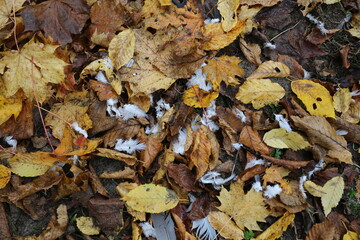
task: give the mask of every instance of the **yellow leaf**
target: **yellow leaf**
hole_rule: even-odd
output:
[[[266,133],[265,134],[263,138],[263,141],[268,145],[275,148],[290,148],[295,151],[306,148],[307,147],[311,145],[298,133],[296,132],[287,132],[286,129],[282,128],[277,128],[279,129],[273,129]]]
[[[11,170],[5,166],[1,164],[0,165],[0,189],[4,188],[10,180],[11,176]]]
[[[332,102],[332,98],[330,94],[326,88],[320,84],[314,82],[310,80],[298,80],[292,82],[291,85],[292,90],[305,105],[307,109],[311,115],[329,117],[335,118],[335,113],[334,108]]]
[[[281,1],[282,0],[242,0],[241,3],[241,4],[245,4],[250,6],[257,5],[261,5],[265,7],[269,7],[274,5]]]
[[[341,118],[349,122],[356,124],[360,121],[360,102],[354,102],[356,103],[351,103],[349,108],[347,112],[342,113]]]
[[[226,33],[222,28],[222,23],[214,23],[206,24],[204,27],[204,39],[209,39],[208,41],[204,43],[201,47],[201,49],[206,50],[218,50],[223,48],[227,46],[232,43],[243,30],[245,28],[245,24],[246,20],[240,20],[232,30]]]
[[[83,233],[87,235],[96,235],[100,233],[100,227],[94,225],[94,223],[93,218],[89,217],[85,217],[84,216],[76,218],[76,224],[79,230]]]
[[[125,162],[128,165],[132,166],[138,161],[136,157],[114,150],[106,148],[97,148],[95,149],[99,152],[95,154],[95,155],[113,159]]]
[[[235,76],[243,77],[244,73],[242,68],[238,64],[242,61],[238,58],[233,56],[228,56],[224,55],[218,58],[211,59],[205,67],[203,67],[203,72],[207,75],[206,80],[212,83],[214,90],[218,90],[222,81],[224,81],[228,86],[229,84],[234,85],[239,84]]]
[[[339,90],[334,94],[333,98],[333,102],[335,110],[339,112],[344,112],[348,111],[351,101],[351,97],[350,92],[348,88],[344,88]]]
[[[7,121],[13,114],[14,116],[15,120],[20,113],[22,109],[22,99],[21,99],[19,94],[16,94],[15,96],[7,97],[3,96],[5,95],[0,94],[0,125]]]
[[[8,162],[11,168],[11,171],[16,174],[23,177],[34,177],[39,176],[45,173],[49,168],[53,166],[55,162],[59,161],[59,158],[55,158],[50,155],[50,153],[44,152],[33,152],[31,153],[24,153],[17,155],[13,156],[13,157],[8,159]]]
[[[323,191],[326,193],[321,197],[321,202],[324,209],[325,216],[327,216],[330,212],[332,208],[337,206],[342,196],[344,189],[344,181],[342,177],[343,176],[338,176],[331,179],[327,182],[325,184],[323,187]]]
[[[306,181],[304,184],[305,189],[312,195],[316,197],[322,197],[325,193],[322,186],[320,186],[309,180],[310,181]]]
[[[198,85],[196,85],[186,90],[183,95],[183,102],[187,105],[196,108],[204,108],[209,106],[212,101],[218,97],[219,93],[217,92],[211,92],[200,89]]]
[[[277,104],[280,99],[285,96],[285,91],[278,83],[274,83],[267,79],[250,79],[245,82],[239,89],[238,93],[236,94],[236,98],[242,102],[247,104],[252,102],[254,109],[259,109],[269,104]]]
[[[135,34],[133,30],[131,29],[127,29],[123,31],[122,31],[111,40],[108,51],[109,51],[109,56],[113,64],[116,69],[120,69],[123,65],[127,64],[133,56],[134,55],[135,45]]]
[[[348,231],[347,232],[343,237],[343,240],[359,240],[358,234],[356,232]]]
[[[265,61],[267,62],[262,63],[251,75],[247,77],[248,81],[250,79],[257,79],[269,77],[288,77],[290,74],[290,70],[288,66],[280,62],[269,61]]]
[[[351,35],[355,37],[360,38],[360,13],[358,12],[352,15],[351,27],[352,25],[352,28],[348,30],[347,30]]]
[[[221,236],[228,239],[241,240],[245,237],[242,230],[238,227],[235,224],[230,217],[222,212],[216,211],[212,211],[207,216],[210,223],[213,228],[218,231]]]
[[[62,60],[56,57],[53,53],[58,46],[50,45],[36,44],[33,39],[23,46],[20,51],[10,51],[2,52],[3,58],[0,59],[0,71],[6,87],[5,97],[13,96],[20,88],[24,91],[25,95],[31,99],[33,99],[35,93],[40,103],[45,101],[47,97],[51,96],[51,92],[47,83],[53,83],[57,84],[62,83],[65,77],[64,68],[67,64]]]
[[[231,183],[230,192],[223,187],[218,198],[221,204],[218,209],[231,216],[235,221],[239,228],[243,230],[246,228],[249,230],[261,231],[260,227],[258,226],[257,221],[262,222],[266,222],[265,219],[269,213],[265,206],[265,200],[263,197],[261,192],[255,192],[253,188],[246,194],[244,194],[243,187],[243,183],[239,182]]]
[[[217,7],[222,17],[222,22],[221,20],[223,31],[228,32],[235,27],[238,20],[237,14],[237,10],[240,4],[240,0],[223,0],[219,2]]]
[[[154,213],[158,213],[166,211],[171,209],[175,207],[178,203],[179,199],[175,192],[171,190],[164,187],[151,184],[145,184],[137,187],[132,190],[126,195],[122,199],[133,209],[140,212]]]
[[[288,212],[287,211],[284,215],[269,227],[255,239],[258,240],[274,240],[282,236],[282,234],[287,228],[294,220],[295,216],[296,215]]]
[[[12,16],[11,15],[13,12],[14,9],[16,13],[18,11],[26,0],[1,0],[0,3],[0,29],[4,28],[7,24]]]

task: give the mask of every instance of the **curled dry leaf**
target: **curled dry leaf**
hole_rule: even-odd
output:
[[[270,77],[288,77],[290,74],[290,70],[288,66],[280,62],[269,61],[265,61],[267,62],[262,63],[251,75],[247,77],[248,81],[250,79],[260,79]]]
[[[125,154],[115,150],[104,148],[97,148],[95,149],[99,152],[95,154],[98,156],[100,156],[117,160],[125,162],[128,165],[133,166],[138,161],[136,157],[132,155]]]

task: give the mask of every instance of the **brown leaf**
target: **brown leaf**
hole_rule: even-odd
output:
[[[261,49],[259,45],[254,43],[247,43],[243,37],[241,37],[239,41],[240,48],[248,61],[252,63],[256,66],[259,66],[262,62],[260,57],[261,51]]]
[[[6,214],[3,204],[4,203],[0,203],[0,235],[4,237],[5,238],[11,238],[11,234],[10,231]]]
[[[360,144],[360,126],[353,123],[351,123],[341,118],[337,117],[335,118],[337,119],[329,118],[327,119],[333,127],[337,129],[346,130],[348,133],[345,135],[344,136],[346,140],[352,142]]]
[[[357,218],[353,220],[350,224],[350,229],[354,231],[359,235],[360,235],[360,217],[357,217]]]
[[[287,65],[290,69],[290,76],[292,76],[298,79],[302,79],[304,76],[304,70],[302,66],[293,58],[287,55],[283,55],[279,54],[278,59],[278,61],[283,63]]]
[[[112,147],[114,146],[117,139],[127,139],[132,138],[136,135],[137,135],[140,129],[140,124],[137,120],[133,119],[126,121],[121,118],[117,118],[117,125],[113,128],[112,129],[107,131],[103,137],[104,141],[104,145],[105,147],[109,146]]]
[[[162,145],[163,138],[148,137],[144,136],[146,134],[144,134],[141,136],[140,137],[145,144],[146,145],[145,150],[140,152],[140,159],[142,167],[144,167],[145,170],[147,170],[153,162],[158,154],[163,148],[163,143]]]
[[[254,129],[250,126],[245,126],[240,133],[239,142],[255,150],[265,154],[267,155],[270,154],[270,150],[269,147],[267,147],[260,137],[257,131],[253,130]]]
[[[89,85],[91,89],[92,89],[96,92],[100,101],[108,100],[112,98],[115,99],[119,98],[118,97],[118,95],[110,84],[106,84],[98,81],[92,80],[91,79]]]
[[[74,175],[75,176],[71,178],[66,176],[63,177],[62,181],[58,184],[58,188],[53,190],[52,198],[56,201],[60,200],[61,199],[66,196],[68,196],[74,193],[82,191],[86,191],[88,188],[89,173],[88,172],[84,172],[76,166],[72,165],[72,167],[70,170]]]
[[[266,169],[266,167],[262,165],[258,164],[256,164],[256,165],[250,168],[245,169],[239,176],[239,179],[244,182],[248,180],[257,175],[264,173]]]
[[[97,148],[98,153],[95,154],[98,156],[99,156],[113,159],[125,162],[128,165],[132,166],[136,164],[138,160],[137,159],[135,156],[126,154],[118,151],[106,148]]]
[[[195,176],[188,167],[184,164],[177,164],[171,163],[168,167],[168,175],[172,178],[173,178],[176,183],[186,191],[188,192],[189,191],[200,192],[202,191],[199,187],[195,185],[196,181],[196,180]]]
[[[342,214],[334,211],[333,211],[327,216],[327,220],[331,221],[332,225],[333,223],[335,227],[334,240],[340,240],[343,235],[346,234],[348,228],[347,227],[350,223],[348,219]]]
[[[46,205],[50,203],[44,198],[46,197],[39,195],[41,194],[36,193],[26,197],[16,203],[16,206],[23,210],[25,212],[30,215],[33,220],[39,220],[43,218],[48,214],[48,210],[46,206]]]
[[[171,120],[169,124],[170,126],[170,130],[171,136],[177,135],[184,124],[188,116],[192,114],[194,112],[194,108],[190,107],[185,104],[181,102],[177,109],[176,108],[176,113],[172,120]]]
[[[88,111],[89,116],[92,122],[92,127],[88,132],[89,135],[94,135],[96,134],[110,129],[117,125],[117,120],[116,118],[107,116],[106,112],[106,108],[107,108],[106,102],[97,100],[95,96],[92,100],[92,102],[89,106]]]
[[[193,143],[191,150],[188,154],[190,159],[195,166],[196,166],[197,174],[196,179],[198,179],[203,176],[206,171],[208,170],[209,164],[209,158],[211,154],[211,142],[202,128],[201,128],[194,132],[193,133]]]
[[[22,18],[23,16],[25,27],[25,31],[33,31],[42,30],[62,45],[72,42],[71,34],[79,34],[88,18],[89,9],[84,0],[49,0],[36,5],[28,5],[21,13]]]
[[[40,234],[37,238],[38,239],[42,239],[53,240],[57,239],[63,235],[65,233],[68,222],[68,218],[67,209],[66,205],[62,204],[57,208],[56,214],[51,219],[45,231]]]
[[[316,240],[320,239],[325,240],[333,240],[334,238],[335,230],[335,226],[331,223],[332,222],[328,220],[321,223],[315,224],[310,230],[308,234],[305,239],[306,240]]]
[[[95,171],[92,164],[90,162],[89,167],[89,177],[90,183],[92,187],[92,189],[94,193],[98,193],[105,197],[110,197],[105,188],[102,184],[99,177],[98,176]]]
[[[277,165],[282,166],[289,169],[289,170],[298,169],[304,167],[311,162],[309,161],[295,161],[283,159],[280,159],[272,157],[262,154],[261,157]]]

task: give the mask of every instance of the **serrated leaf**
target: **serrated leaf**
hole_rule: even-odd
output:
[[[320,186],[309,180],[310,181],[306,181],[304,184],[305,189],[312,195],[316,197],[322,197],[325,193],[322,186]]]
[[[236,95],[236,99],[242,102],[247,104],[252,102],[254,109],[259,109],[269,104],[277,104],[280,99],[285,96],[285,91],[278,83],[274,83],[268,79],[250,79],[245,82],[239,89],[238,93]]]
[[[333,178],[324,184],[326,185],[323,186],[323,191],[326,193],[321,197],[321,201],[324,209],[325,216],[327,216],[330,212],[332,208],[337,206],[342,196],[344,189],[344,181],[342,176],[338,176]]]
[[[281,149],[284,148],[289,148],[296,151],[307,147],[311,145],[298,133],[296,132],[287,132],[286,129],[282,128],[277,128],[279,129],[273,129],[264,134],[263,140],[266,144],[272,147]]]
[[[288,66],[282,63],[278,62],[271,61],[267,61],[263,63],[251,74],[251,75],[247,77],[247,80],[252,79],[260,79],[270,77],[288,77],[290,74],[290,70]]]
[[[213,228],[218,231],[221,236],[228,239],[241,240],[245,237],[242,230],[238,227],[235,224],[229,216],[222,212],[216,211],[212,211],[207,216],[210,223]]]
[[[116,69],[120,69],[123,65],[127,64],[133,56],[134,55],[135,47],[135,40],[136,40],[134,31],[131,29],[127,29],[123,31],[122,31],[111,40],[108,51],[109,51],[109,56]]]
[[[307,110],[311,115],[329,117],[335,118],[335,113],[332,101],[332,98],[329,92],[325,87],[318,83],[316,83],[310,80],[298,80],[292,82],[291,85],[292,90],[297,96],[305,105]]]
[[[164,187],[152,184],[144,184],[137,187],[133,189],[126,195],[122,199],[133,209],[140,212],[154,213],[158,213],[166,211],[171,209],[175,207],[178,203],[179,199],[175,192],[171,190]]]

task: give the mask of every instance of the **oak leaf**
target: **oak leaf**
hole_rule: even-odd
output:
[[[236,99],[242,102],[247,104],[252,102],[254,109],[260,109],[266,105],[273,104],[277,104],[280,99],[285,96],[285,90],[278,83],[274,83],[268,79],[249,79],[251,80],[246,80],[244,84],[240,86],[238,93],[236,95]]]
[[[267,62],[262,63],[251,75],[247,77],[248,81],[250,79],[258,79],[270,77],[288,77],[290,74],[290,70],[288,66],[280,62],[269,61],[265,61]]]
[[[219,209],[233,218],[240,229],[244,230],[246,228],[249,230],[255,230],[259,231],[261,230],[256,221],[264,222],[269,213],[265,206],[265,200],[263,197],[261,192],[256,192],[253,188],[246,194],[244,193],[243,188],[243,183],[239,182],[234,182],[230,187],[230,192],[223,187],[218,198],[222,205],[217,208]]]
[[[277,128],[279,129],[273,129],[264,134],[263,140],[266,144],[272,147],[277,148],[283,149],[284,148],[289,148],[296,151],[307,147],[311,145],[298,133],[296,132],[287,132],[286,129],[282,128]]]
[[[291,85],[292,90],[297,96],[305,105],[310,114],[318,116],[330,117],[335,118],[335,113],[332,101],[332,98],[329,92],[325,87],[318,83],[316,83],[310,80],[298,80],[292,82]]]
[[[28,5],[21,13],[22,18],[23,16],[25,27],[25,31],[33,31],[42,30],[62,45],[72,42],[71,34],[79,34],[89,17],[88,15],[89,9],[85,1],[81,0],[49,0],[36,5]]]
[[[25,44],[20,51],[10,51],[2,52],[3,58],[0,59],[0,73],[3,74],[2,78],[6,87],[5,97],[9,97],[12,96],[21,88],[29,99],[33,99],[35,93],[40,103],[42,103],[52,94],[47,83],[53,83],[58,84],[63,82],[65,77],[64,68],[67,64],[62,60],[58,58],[54,55],[54,51],[59,46],[38,44],[32,40]]]

